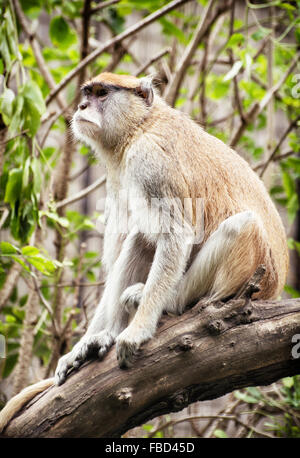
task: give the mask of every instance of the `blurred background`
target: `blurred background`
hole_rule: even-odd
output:
[[[80,99],[79,88],[86,79],[103,71],[141,76],[152,74],[158,91],[170,105],[187,113],[206,130],[234,148],[261,177],[278,209],[285,225],[290,253],[290,270],[283,297],[300,297],[300,157],[299,153],[300,83],[299,49],[300,45],[300,1],[286,1],[192,0],[188,1],[136,0],[77,1],[55,0],[0,0],[0,265],[0,332],[6,339],[6,358],[0,359],[0,408],[12,396],[30,383],[52,375],[60,356],[69,350],[84,332],[102,294],[104,277],[101,267],[103,208],[101,204],[105,195],[105,168],[87,147],[74,141],[69,128],[71,117]],[[240,390],[213,401],[195,403],[177,414],[165,415],[127,433],[125,437],[300,437],[300,377],[289,377],[268,387]]]

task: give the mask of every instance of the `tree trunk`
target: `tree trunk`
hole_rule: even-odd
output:
[[[234,390],[249,386],[267,385],[285,376],[300,374],[300,348],[294,336],[300,333],[300,299],[276,301],[251,301],[247,299],[237,299],[224,303],[219,302],[207,305],[203,300],[179,317],[164,317],[155,337],[142,348],[131,369],[123,370],[118,368],[114,346],[102,362],[92,361],[70,375],[61,387],[53,386],[36,397],[12,420],[4,431],[4,437],[118,437],[130,429],[160,415],[181,410],[192,402],[216,398]]]

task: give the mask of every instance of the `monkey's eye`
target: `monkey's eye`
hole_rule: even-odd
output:
[[[96,92],[96,96],[102,98],[107,96],[108,94],[108,90],[103,88],[99,89]]]

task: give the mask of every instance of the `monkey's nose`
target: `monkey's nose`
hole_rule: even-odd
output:
[[[85,110],[87,108],[88,104],[87,102],[82,102],[78,105],[78,109],[83,110]]]

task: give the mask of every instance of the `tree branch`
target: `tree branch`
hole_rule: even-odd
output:
[[[291,64],[280,80],[269,89],[261,101],[254,103],[247,113],[241,121],[235,132],[233,134],[229,142],[230,147],[235,147],[238,142],[243,134],[248,124],[252,123],[257,117],[266,107],[272,98],[279,90],[283,85],[288,77],[293,71],[297,64],[299,59],[298,53],[293,59]]]
[[[199,44],[203,38],[208,32],[210,28],[220,14],[226,10],[224,5],[222,9],[218,9],[214,14],[211,19],[210,15],[214,5],[215,0],[210,0],[203,13],[202,18],[199,22],[191,39],[189,43],[185,49],[181,59],[178,64],[173,77],[164,95],[166,102],[172,106],[174,106],[177,96],[180,87],[187,70],[190,64],[191,60],[193,56],[196,51]]]
[[[74,195],[57,202],[56,204],[56,208],[62,208],[81,199],[89,194],[98,188],[103,184],[104,184],[106,180],[106,176],[102,176],[90,185],[84,189],[80,191]]]
[[[265,162],[260,166],[262,169],[259,175],[261,177],[262,177],[266,170],[268,166],[275,158],[278,151],[282,145],[288,134],[295,128],[296,128],[298,123],[300,119],[300,115],[294,120],[293,120],[285,131],[277,144]]]
[[[138,76],[143,73],[152,65],[163,57],[171,52],[171,48],[167,48],[162,50],[153,56],[146,62],[135,71],[133,75]]]
[[[93,14],[97,13],[107,7],[112,6],[120,2],[120,0],[108,0],[104,2],[103,2],[96,7],[92,8],[91,10],[91,14]]]
[[[3,434],[4,437],[116,437],[156,416],[177,411],[196,401],[216,398],[234,390],[249,386],[267,385],[283,377],[300,373],[300,359],[293,359],[291,352],[293,346],[292,337],[300,331],[300,299],[276,301],[253,301],[246,299],[237,299],[224,303],[208,303],[203,300],[179,317],[164,318],[154,338],[144,345],[131,369],[121,370],[117,365],[114,346],[102,362],[92,361],[71,374],[61,387],[52,386],[29,403],[8,425]]]
[[[0,310],[5,306],[15,286],[22,271],[22,267],[19,263],[15,262],[16,263],[13,263],[8,272],[4,283],[1,289],[0,300]]]

